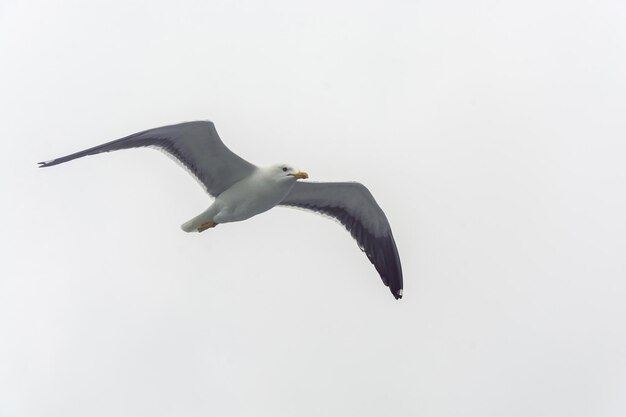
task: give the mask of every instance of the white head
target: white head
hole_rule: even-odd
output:
[[[264,170],[268,175],[274,178],[278,181],[295,181],[299,179],[308,179],[308,173],[299,170],[288,164],[278,164],[265,168]]]

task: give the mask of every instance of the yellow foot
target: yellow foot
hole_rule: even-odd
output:
[[[200,225],[197,230],[198,232],[202,232],[210,228],[212,228],[216,226],[218,224],[212,221],[208,221],[210,222],[206,222]]]

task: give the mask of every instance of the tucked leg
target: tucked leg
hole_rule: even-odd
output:
[[[210,228],[212,228],[216,226],[218,224],[212,221],[207,221],[209,222],[202,223],[197,229],[198,232],[202,232]]]
[[[214,218],[216,214],[219,210],[219,207],[216,207],[214,203],[206,210],[188,221],[181,226],[182,230],[186,232],[200,232],[215,226]]]

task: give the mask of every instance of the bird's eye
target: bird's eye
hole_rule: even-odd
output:
[[[284,172],[286,172],[288,169],[285,167],[283,167],[282,170]]]

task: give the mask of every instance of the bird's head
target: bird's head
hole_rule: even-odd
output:
[[[279,180],[291,180],[295,181],[299,179],[308,179],[308,173],[299,170],[288,164],[278,164],[271,167],[270,168],[271,175]]]

